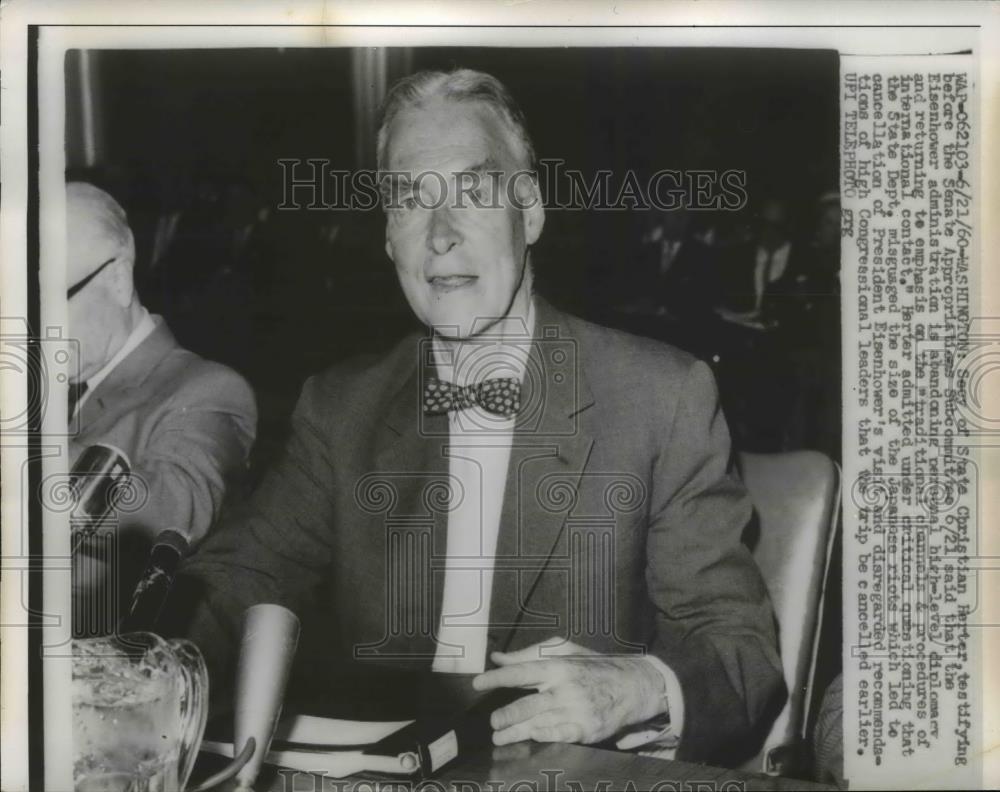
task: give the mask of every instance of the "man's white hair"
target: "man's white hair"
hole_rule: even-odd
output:
[[[128,223],[126,212],[112,196],[90,183],[77,181],[67,183],[66,188],[67,211],[79,211],[106,238],[114,244],[119,257],[133,264],[135,257],[135,248],[134,237]]]
[[[526,129],[523,113],[502,83],[492,75],[469,69],[456,69],[449,72],[428,70],[415,73],[399,80],[390,89],[382,107],[377,137],[377,163],[380,171],[385,168],[388,140],[388,128],[399,113],[410,107],[418,106],[431,99],[440,97],[458,102],[479,102],[492,108],[509,132],[514,153],[520,157],[522,167],[534,172],[536,165],[534,146]]]

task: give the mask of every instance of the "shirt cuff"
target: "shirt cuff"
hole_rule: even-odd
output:
[[[620,750],[629,750],[655,743],[664,748],[675,748],[679,742],[684,722],[684,699],[679,681],[674,671],[659,658],[652,655],[646,655],[644,659],[653,665],[664,681],[665,689],[666,713],[631,729],[616,741],[616,747]]]

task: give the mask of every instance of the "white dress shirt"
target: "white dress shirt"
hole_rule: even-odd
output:
[[[475,674],[485,670],[495,555],[516,418],[503,418],[476,406],[449,413],[449,477],[452,505],[448,518],[444,587],[436,651],[432,666],[434,672]],[[535,320],[533,302],[526,318],[510,317],[487,333],[454,349],[435,339],[433,349],[439,378],[464,386],[498,376],[522,380],[530,352]],[[663,676],[670,721],[668,728],[638,726],[618,742],[622,749],[638,747],[656,740],[669,751],[677,744],[684,716],[684,704],[680,684],[673,670],[655,656],[645,656]],[[462,490],[456,493],[455,481]]]
[[[95,374],[86,381],[87,389],[78,400],[75,407],[74,415],[80,410],[82,406],[103,380],[107,378],[114,369],[118,365],[156,329],[157,323],[145,307],[141,307],[141,317],[134,327],[123,345],[107,363]]]
[[[444,589],[437,648],[432,668],[436,672],[479,673],[485,669],[494,561],[516,417],[497,416],[476,405],[469,409],[449,412],[449,482],[459,482],[460,492],[452,485],[451,508],[448,518]],[[526,318],[509,317],[482,336],[448,349],[435,338],[434,351],[439,377],[462,386],[492,378],[511,377],[521,382],[530,352],[535,312],[532,304]]]

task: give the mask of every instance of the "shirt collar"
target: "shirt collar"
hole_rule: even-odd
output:
[[[524,374],[531,348],[535,322],[535,306],[532,298],[525,317],[508,315],[487,331],[458,345],[445,345],[436,334],[433,339],[432,344],[435,366],[442,379],[461,385],[466,385],[496,377],[510,377],[520,381]]]
[[[142,307],[142,313],[140,318],[122,346],[103,368],[87,380],[87,391],[81,399],[80,404],[106,379],[115,368],[156,329],[157,324],[146,308]]]

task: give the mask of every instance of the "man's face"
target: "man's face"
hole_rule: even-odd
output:
[[[102,270],[68,300],[68,326],[70,337],[79,343],[79,359],[69,361],[70,381],[86,381],[103,368],[127,339],[130,328],[130,307],[132,299],[131,263],[119,257]],[[121,253],[116,244],[99,233],[86,206],[76,206],[71,203],[67,207],[67,260],[68,287],[72,286],[96,270],[103,263]],[[74,345],[70,345],[71,357],[75,356]]]
[[[436,99],[401,112],[389,127],[386,170],[401,173],[397,206],[387,208],[386,251],[395,264],[402,289],[416,317],[448,338],[468,338],[484,331],[513,310],[526,313],[530,292],[530,270],[526,269],[527,247],[539,238],[545,216],[534,185],[526,175],[514,178],[521,168],[504,125],[491,108],[480,103]],[[473,195],[474,174],[479,176],[480,189]]]

